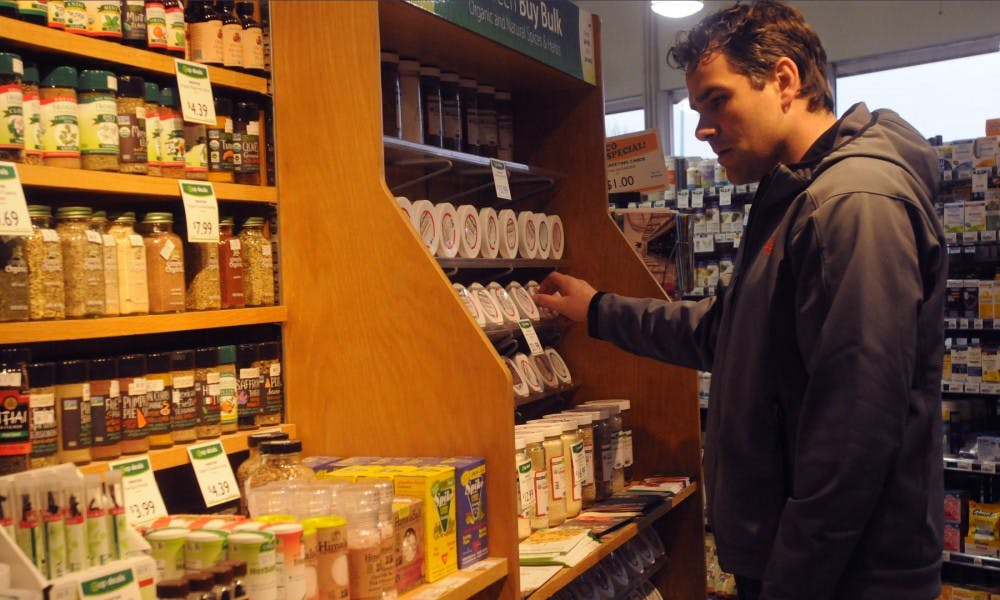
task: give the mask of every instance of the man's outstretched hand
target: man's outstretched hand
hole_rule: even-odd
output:
[[[534,301],[540,306],[555,311],[576,322],[586,321],[590,303],[597,292],[590,284],[583,280],[557,272],[552,272],[542,281],[538,290],[534,297]]]

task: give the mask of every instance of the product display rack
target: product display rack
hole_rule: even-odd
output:
[[[665,296],[608,215],[603,146],[602,87],[590,85],[406,3],[394,2],[275,2],[271,6],[278,181],[281,195],[281,269],[288,316],[284,329],[290,418],[309,451],[316,454],[412,456],[478,455],[487,458],[489,556],[507,559],[507,573],[497,594],[514,599],[519,593],[514,487],[513,402],[510,376],[488,337],[464,309],[443,269],[401,214],[393,196],[419,197],[417,184],[394,193],[399,168],[416,171],[425,167],[393,166],[397,143],[386,143],[382,133],[379,52],[382,47],[511,90],[514,104],[515,160],[530,172],[560,173],[552,192],[516,199],[517,208],[561,215],[567,237],[565,272],[590,280],[596,287],[638,296]],[[636,477],[667,473],[700,477],[699,422],[695,372],[632,356],[587,336],[584,325],[574,325],[564,335],[557,348],[582,384],[575,398],[625,397],[632,400]],[[706,596],[701,494],[694,494],[653,525],[663,538],[670,561],[652,580],[667,598],[688,599]],[[448,202],[448,191],[435,188],[431,201]],[[595,46],[599,46],[599,21],[594,20]],[[292,150],[309,148],[306,157]]]

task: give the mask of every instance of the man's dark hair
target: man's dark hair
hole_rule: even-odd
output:
[[[808,99],[808,111],[814,112],[822,108],[834,112],[832,93],[826,78],[827,58],[819,37],[797,9],[777,0],[760,0],[751,4],[734,6],[706,17],[690,31],[679,34],[677,42],[668,52],[667,58],[670,65],[689,72],[716,51],[721,52],[735,71],[748,77],[753,88],[762,89],[774,66],[781,57],[790,57],[797,66],[802,84],[799,96]]]

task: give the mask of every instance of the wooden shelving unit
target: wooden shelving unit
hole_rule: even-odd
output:
[[[179,444],[167,448],[150,450],[148,454],[152,468],[156,471],[167,469],[189,464],[188,446],[214,441],[207,439],[187,444]],[[247,437],[251,434],[272,430],[280,430],[288,433],[290,437],[295,438],[296,428],[294,424],[283,424],[275,427],[265,427],[257,430],[243,431],[223,435],[218,439],[222,441],[226,453],[231,454],[247,450]],[[80,471],[86,474],[101,473],[109,469],[109,461],[95,461],[79,467]],[[123,455],[122,458],[126,458],[139,455]]]
[[[400,596],[400,600],[461,600],[475,597],[491,586],[503,580],[508,574],[508,564],[506,559],[490,557],[464,570],[460,570],[436,582],[420,586]]]

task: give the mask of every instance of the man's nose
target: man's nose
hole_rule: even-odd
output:
[[[695,133],[696,138],[701,141],[708,141],[716,135],[716,128],[713,123],[708,122],[704,116],[700,116]]]

